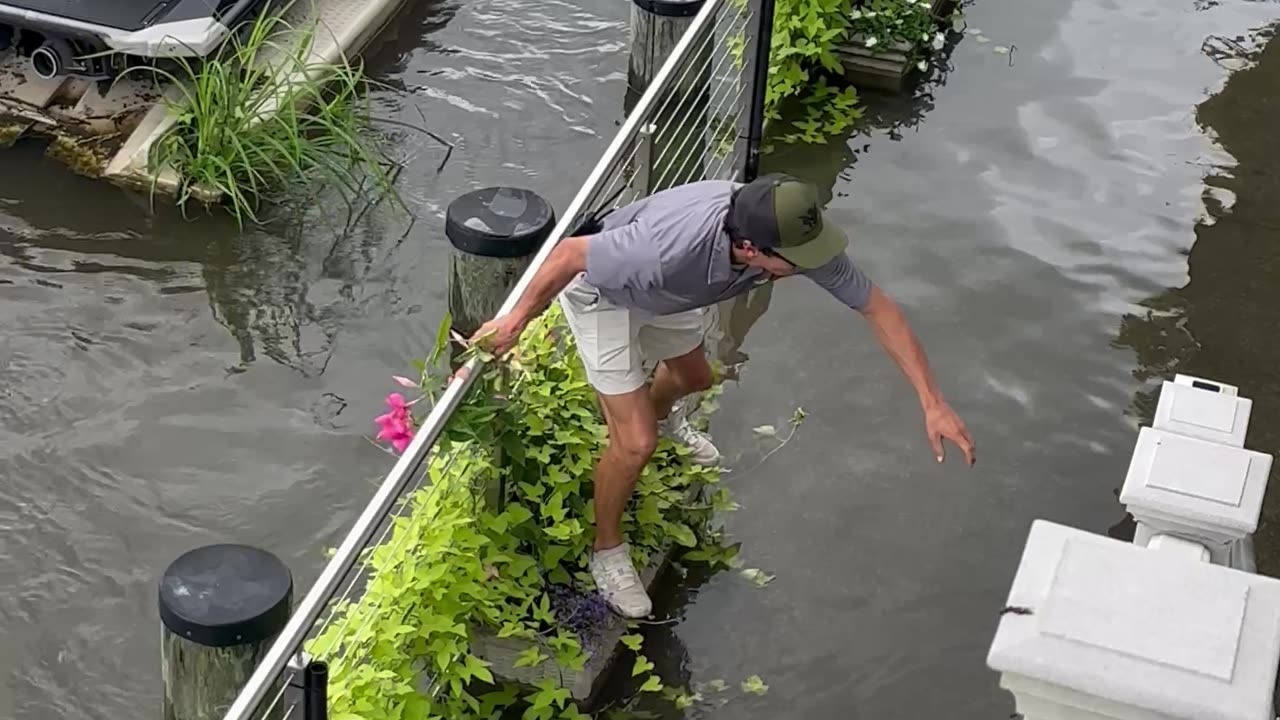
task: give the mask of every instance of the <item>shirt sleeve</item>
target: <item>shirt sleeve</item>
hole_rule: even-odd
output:
[[[658,287],[661,282],[661,264],[657,244],[642,222],[637,220],[602,232],[588,238],[586,252],[586,282],[598,288],[616,290],[640,290]]]
[[[860,310],[866,306],[870,296],[872,282],[851,260],[846,253],[842,253],[823,266],[802,272],[805,276],[850,308]]]

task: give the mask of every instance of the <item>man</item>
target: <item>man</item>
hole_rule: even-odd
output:
[[[607,215],[601,231],[563,239],[548,257],[511,313],[491,320],[476,332],[499,354],[512,347],[527,324],[558,295],[591,383],[599,395],[608,427],[608,442],[594,472],[596,536],[590,569],[600,592],[618,613],[631,619],[648,615],[652,605],[633,565],[619,528],[625,505],[661,434],[689,447],[695,462],[714,466],[721,456],[711,441],[671,409],[680,398],[711,386],[712,374],[703,350],[701,309],[746,292],[758,285],[800,273],[869,320],[880,342],[912,384],[922,405],[927,433],[938,461],[944,460],[943,437],[958,445],[972,467],[975,443],[934,382],[924,350],[893,301],[877,287],[846,256],[847,239],[840,229],[824,223],[815,187],[785,175],[769,175],[747,184],[718,181],[693,182],[654,194]],[[659,363],[650,381],[644,361]]]

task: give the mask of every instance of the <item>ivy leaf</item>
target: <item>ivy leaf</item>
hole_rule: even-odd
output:
[[[519,437],[513,433],[504,433],[500,439],[500,444],[507,457],[515,463],[519,465],[523,465],[526,459],[525,446]]]
[[[631,634],[622,637],[621,640],[625,647],[633,651],[640,651],[643,641],[643,636],[636,634]]]
[[[491,664],[472,655],[468,654],[465,661],[465,668],[470,671],[472,677],[491,684],[495,681],[492,674],[488,668]]]
[[[653,670],[654,664],[642,655],[638,655],[635,660],[631,676],[635,677]]]
[[[689,694],[681,693],[674,698],[675,707],[682,710],[692,706],[703,699],[700,693]]]
[[[540,651],[542,650],[536,645],[528,648],[523,652],[519,654],[513,666],[516,668],[527,667],[536,667],[550,657]]]
[[[659,692],[663,689],[663,685],[657,676],[651,675],[641,687],[640,692]]]
[[[776,577],[766,573],[758,569],[753,568],[749,568],[741,571],[742,576],[753,583],[756,587],[760,588],[764,587]]]
[[[438,327],[435,345],[430,356],[427,364],[434,366],[443,352],[448,347],[452,318],[451,313],[446,311]]]
[[[667,526],[668,533],[675,542],[682,546],[691,548],[697,546],[697,540],[693,531],[686,525],[682,523],[672,523]]]
[[[763,695],[767,692],[769,688],[758,675],[753,675],[742,682],[742,691],[758,695]]]

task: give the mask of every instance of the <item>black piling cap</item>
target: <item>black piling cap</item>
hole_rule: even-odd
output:
[[[223,647],[260,642],[278,633],[287,622],[291,611],[292,577],[286,565],[273,554],[254,547],[232,544],[217,544],[194,549],[177,558],[166,570],[159,587],[159,612],[163,623],[172,632],[201,645],[212,647]]]
[[[667,17],[691,17],[696,15],[703,7],[705,0],[633,0],[634,4],[641,9],[655,15]]]
[[[486,257],[503,258],[524,257],[533,254],[550,234],[556,222],[554,210],[546,200],[529,190],[507,187],[489,187],[467,193],[452,201],[446,211],[445,235],[456,249],[467,253]]]

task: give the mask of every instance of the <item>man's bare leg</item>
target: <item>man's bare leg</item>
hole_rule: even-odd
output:
[[[662,361],[655,372],[650,391],[656,419],[661,420],[667,417],[678,400],[691,394],[711,388],[713,378],[711,369],[701,345],[688,353]]]
[[[605,450],[596,466],[594,476],[594,491],[596,526],[595,549],[600,550],[616,547],[623,542],[620,526],[623,510],[641,472],[653,453],[657,442],[656,420],[649,389],[641,388],[623,395],[600,395],[609,429],[609,439]]]
[[[709,437],[693,428],[684,416],[670,417],[674,403],[691,394],[708,389],[712,384],[712,372],[703,350],[701,345],[686,354],[665,360],[659,365],[650,388],[650,393],[659,434],[690,449],[693,462],[705,466],[714,466],[719,464],[722,457]]]
[[[606,600],[619,614],[631,618],[644,617],[651,612],[652,604],[632,563],[629,546],[624,542],[621,530],[621,521],[624,509],[640,474],[654,451],[657,441],[657,425],[648,388],[642,387],[634,391],[619,395],[600,395],[609,429],[609,439],[604,452],[596,465],[594,476],[594,494],[596,537],[590,563],[591,574],[599,590]]]

